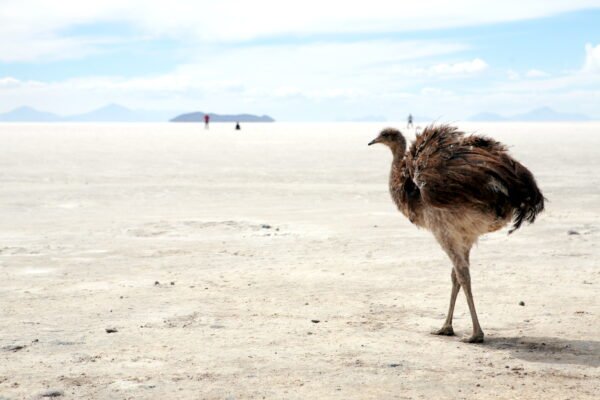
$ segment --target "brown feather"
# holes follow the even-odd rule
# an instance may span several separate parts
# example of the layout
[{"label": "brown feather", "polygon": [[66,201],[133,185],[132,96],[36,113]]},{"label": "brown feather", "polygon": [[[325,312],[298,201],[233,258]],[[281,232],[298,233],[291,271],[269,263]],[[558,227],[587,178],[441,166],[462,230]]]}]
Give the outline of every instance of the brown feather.
[{"label": "brown feather", "polygon": [[530,171],[521,164],[508,155],[507,148],[496,140],[476,135],[466,136],[456,128],[448,125],[432,126],[426,128],[411,145],[403,160],[397,166],[402,177],[393,190],[400,191],[399,205],[414,222],[418,221],[417,210],[426,206],[444,209],[474,208],[484,213],[494,213],[498,219],[513,218],[513,226],[510,233],[519,228],[524,220],[532,223],[544,207],[544,199]]}]

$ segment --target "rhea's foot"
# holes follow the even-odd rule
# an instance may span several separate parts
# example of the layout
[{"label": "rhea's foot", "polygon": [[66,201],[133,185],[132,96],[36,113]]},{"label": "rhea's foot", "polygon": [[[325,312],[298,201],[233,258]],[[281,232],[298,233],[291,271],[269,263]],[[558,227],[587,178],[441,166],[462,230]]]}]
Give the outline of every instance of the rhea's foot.
[{"label": "rhea's foot", "polygon": [[454,336],[454,334],[453,327],[450,325],[444,325],[441,329],[432,331],[431,334],[436,335],[450,336]]},{"label": "rhea's foot", "polygon": [[479,333],[474,333],[472,336],[463,338],[462,341],[462,342],[467,343],[483,343],[484,339],[484,335],[483,332],[477,332]]}]

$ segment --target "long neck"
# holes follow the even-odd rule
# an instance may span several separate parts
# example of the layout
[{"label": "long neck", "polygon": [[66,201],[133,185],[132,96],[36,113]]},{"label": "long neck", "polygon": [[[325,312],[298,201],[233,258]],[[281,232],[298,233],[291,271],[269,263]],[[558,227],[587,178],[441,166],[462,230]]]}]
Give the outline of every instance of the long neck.
[{"label": "long neck", "polygon": [[404,157],[406,149],[406,142],[403,137],[399,140],[390,144],[390,148],[392,152],[393,156],[393,162],[400,162]]}]

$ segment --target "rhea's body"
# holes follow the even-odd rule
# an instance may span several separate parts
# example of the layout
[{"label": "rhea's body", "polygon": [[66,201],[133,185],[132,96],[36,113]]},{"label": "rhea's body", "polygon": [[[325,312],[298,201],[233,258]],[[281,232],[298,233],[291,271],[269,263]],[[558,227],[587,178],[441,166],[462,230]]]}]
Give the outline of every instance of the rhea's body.
[{"label": "rhea's body", "polygon": [[455,128],[447,125],[428,126],[415,140],[407,151],[405,139],[398,130],[387,128],[369,144],[384,143],[392,150],[393,158],[389,181],[390,194],[398,209],[415,225],[430,230],[453,263],[452,277],[453,287],[449,313],[443,328],[435,333],[449,335],[453,334],[452,317],[456,296],[460,288],[464,288],[473,321],[474,332],[469,341],[482,342],[483,332],[479,325],[471,293],[469,269],[469,254],[472,246],[482,234],[498,230],[513,221],[512,232],[520,227],[523,221],[533,222],[544,206],[544,199],[530,171],[509,155],[505,146],[494,140],[476,135],[466,136]]}]

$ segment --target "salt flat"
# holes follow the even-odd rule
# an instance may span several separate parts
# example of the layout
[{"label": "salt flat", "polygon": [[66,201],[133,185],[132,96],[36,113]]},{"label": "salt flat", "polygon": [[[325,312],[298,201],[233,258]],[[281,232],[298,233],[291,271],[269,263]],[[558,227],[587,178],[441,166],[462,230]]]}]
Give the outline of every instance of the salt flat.
[{"label": "salt flat", "polygon": [[[0,124],[0,324],[0,399],[30,399],[49,389],[62,391],[67,399],[242,399],[522,398],[592,399],[600,384],[600,123],[502,124],[458,123],[465,131],[487,134],[509,145],[514,156],[532,170],[549,202],[536,223],[508,236],[506,230],[483,237],[471,258],[475,301],[487,342],[482,345],[463,344],[456,338],[430,336],[429,330],[442,326],[450,293],[450,263],[429,233],[415,228],[396,210],[386,189],[391,155],[386,148],[366,146],[385,124],[244,124],[240,133],[228,124],[213,124],[208,132],[198,124]],[[454,326],[458,335],[470,334],[471,322],[462,292],[457,303]]]}]

